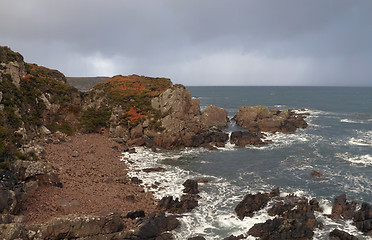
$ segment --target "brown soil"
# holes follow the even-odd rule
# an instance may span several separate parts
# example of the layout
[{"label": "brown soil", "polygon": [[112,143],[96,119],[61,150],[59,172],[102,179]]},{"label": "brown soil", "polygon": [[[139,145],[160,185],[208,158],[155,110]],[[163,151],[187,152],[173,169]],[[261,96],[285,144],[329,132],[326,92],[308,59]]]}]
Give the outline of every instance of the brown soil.
[{"label": "brown soil", "polygon": [[[144,192],[143,188],[130,182],[127,175],[127,168],[125,164],[120,161],[120,145],[109,141],[108,136],[98,134],[74,135],[70,141],[59,144],[48,144],[45,149],[46,153],[45,156],[47,161],[51,163],[58,173],[63,186],[63,188],[41,185],[32,196],[29,196],[22,206],[20,214],[25,216],[27,224],[44,223],[52,218],[64,215],[71,214],[105,213],[116,210],[120,212],[125,216],[128,212],[141,209],[145,211],[146,215],[156,210],[155,201],[151,193]],[[133,221],[129,220],[124,220],[130,229],[133,225]],[[113,148],[116,145],[118,149]]]}]

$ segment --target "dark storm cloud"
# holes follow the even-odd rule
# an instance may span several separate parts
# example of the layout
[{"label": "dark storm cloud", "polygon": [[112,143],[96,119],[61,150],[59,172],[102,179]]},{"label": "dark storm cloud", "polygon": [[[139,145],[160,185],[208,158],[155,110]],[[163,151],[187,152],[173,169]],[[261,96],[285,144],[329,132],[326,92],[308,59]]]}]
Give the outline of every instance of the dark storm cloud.
[{"label": "dark storm cloud", "polygon": [[369,66],[372,61],[372,32],[369,27],[372,22],[372,1],[316,0],[308,1],[302,0],[262,1],[236,0],[232,1],[210,0],[199,1],[193,0],[184,1],[164,0],[155,1],[145,0],[128,1],[112,0],[105,1],[91,0],[67,0],[61,1],[39,0],[22,0],[12,1],[0,0],[0,34],[0,43],[22,53],[28,61],[59,69],[69,76],[129,74],[134,73],[153,76],[167,76],[178,82],[189,85],[372,85],[372,70]]}]

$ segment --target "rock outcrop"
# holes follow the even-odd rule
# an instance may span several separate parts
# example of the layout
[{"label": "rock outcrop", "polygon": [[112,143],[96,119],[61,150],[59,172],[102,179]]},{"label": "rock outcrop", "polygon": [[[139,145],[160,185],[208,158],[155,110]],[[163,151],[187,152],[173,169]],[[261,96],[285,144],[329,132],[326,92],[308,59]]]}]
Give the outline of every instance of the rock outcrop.
[{"label": "rock outcrop", "polygon": [[330,231],[329,237],[330,235],[330,240],[358,240],[358,238],[344,231],[338,229],[334,229],[331,233]]},{"label": "rock outcrop", "polygon": [[198,206],[198,200],[199,196],[196,194],[199,193],[198,186],[198,182],[194,180],[188,179],[183,184],[184,188],[183,192],[186,194],[182,195],[180,200],[177,198],[174,199],[173,196],[168,196],[164,197],[160,200],[158,204],[158,208],[163,211],[167,211],[168,212],[181,214],[186,213],[191,211],[196,207]]},{"label": "rock outcrop", "polygon": [[221,108],[217,107],[213,105],[210,105],[204,110],[201,117],[201,121],[209,128],[214,127],[221,129],[226,128],[228,125],[228,120],[227,111]]},{"label": "rock outcrop", "polygon": [[259,105],[260,106],[244,106],[240,108],[238,112],[233,119],[236,121],[237,125],[248,129],[251,131],[255,132],[259,131],[275,133],[275,132],[292,133],[298,128],[306,128],[307,124],[304,119],[307,114],[298,114],[292,111],[288,110],[281,111],[274,109],[269,110],[268,107],[263,106]]},{"label": "rock outcrop", "polygon": [[44,224],[32,225],[27,225],[15,222],[4,224],[0,224],[0,235],[1,239],[26,239],[30,240],[53,239],[117,239],[156,239],[164,234],[165,234],[169,237],[164,239],[172,239],[171,235],[163,232],[171,231],[179,226],[179,222],[174,216],[167,216],[163,213],[152,213],[149,217],[141,219],[134,230],[125,230],[125,225],[122,220],[122,216],[116,212],[115,212],[104,215],[70,215],[52,219],[52,220]]},{"label": "rock outcrop", "polygon": [[357,203],[353,201],[354,202],[348,202],[346,198],[346,194],[342,194],[340,195],[335,197],[333,207],[332,206],[331,218],[336,220],[339,219],[352,219],[354,215],[356,209]]},{"label": "rock outcrop", "polygon": [[369,236],[372,236],[372,205],[367,203],[362,203],[361,209],[357,211],[354,216],[354,222],[357,228],[364,233]]},{"label": "rock outcrop", "polygon": [[314,228],[321,226],[316,220],[314,213],[314,211],[321,211],[318,202],[314,199],[309,201],[303,197],[298,197],[294,195],[289,195],[285,197],[279,197],[277,196],[273,198],[273,204],[268,213],[272,216],[278,216],[273,219],[268,220],[264,223],[255,224],[247,233],[251,235],[263,239],[312,239],[314,232]]},{"label": "rock outcrop", "polygon": [[241,131],[235,131],[231,133],[230,141],[231,143],[236,145],[237,146],[243,147],[249,145],[264,145],[268,143],[262,140],[262,134],[261,132]]},{"label": "rock outcrop", "polygon": [[252,217],[256,211],[257,211],[265,207],[271,198],[275,196],[279,196],[279,189],[275,189],[268,193],[260,193],[260,192],[256,194],[247,194],[241,202],[236,206],[235,211],[236,212],[239,219],[242,220],[246,217]]}]

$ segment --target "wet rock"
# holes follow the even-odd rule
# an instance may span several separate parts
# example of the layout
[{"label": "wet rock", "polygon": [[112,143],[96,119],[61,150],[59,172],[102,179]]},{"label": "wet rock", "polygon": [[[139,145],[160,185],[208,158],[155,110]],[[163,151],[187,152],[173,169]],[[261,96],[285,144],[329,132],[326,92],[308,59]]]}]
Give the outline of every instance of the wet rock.
[{"label": "wet rock", "polygon": [[132,177],[131,180],[132,183],[136,184],[140,184],[144,181],[141,180],[137,177]]},{"label": "wet rock", "polygon": [[205,240],[205,238],[200,236],[198,236],[194,237],[188,238],[188,240]]},{"label": "wet rock", "polygon": [[330,231],[329,237],[330,235],[330,240],[358,240],[358,238],[344,231],[338,229],[334,229],[331,233]]},{"label": "wet rock", "polygon": [[160,212],[161,213],[153,213],[149,215],[149,217],[143,220],[134,231],[134,235],[139,239],[154,239],[162,235],[162,233],[166,231],[170,231],[176,229],[180,224],[178,220],[173,216],[168,216],[166,217],[164,213]]},{"label": "wet rock", "polygon": [[244,239],[247,238],[243,235],[236,236],[232,235],[223,239],[224,240],[235,240]]},{"label": "wet rock", "polygon": [[147,173],[152,172],[165,172],[166,170],[166,169],[161,167],[158,167],[154,168],[148,168],[142,169],[142,171]]},{"label": "wet rock", "polygon": [[303,114],[296,114],[295,112],[288,110],[281,111],[274,109],[269,110],[268,107],[259,105],[260,106],[242,106],[234,117],[233,119],[237,122],[237,125],[248,129],[251,131],[259,131],[270,132],[274,133],[277,132],[292,133],[298,128],[307,128],[307,123],[303,120],[306,116]]},{"label": "wet rock", "polygon": [[361,207],[355,214],[353,219],[356,226],[359,230],[363,232],[367,235],[372,236],[372,205],[364,202]]},{"label": "wet rock", "polygon": [[235,131],[231,133],[230,143],[234,144],[237,146],[241,146],[241,147],[249,145],[262,145],[267,144],[261,140],[262,135],[258,132],[244,131],[246,132],[240,131]]},{"label": "wet rock", "polygon": [[181,197],[181,201],[177,198],[173,199],[173,196],[170,196],[164,197],[160,200],[157,207],[163,211],[167,211],[172,213],[176,213],[180,214],[189,212],[193,209],[198,206],[198,199],[197,201],[198,196],[196,195],[190,194],[186,194]]},{"label": "wet rock", "polygon": [[138,210],[134,211],[128,212],[126,216],[124,217],[132,219],[141,218],[145,217],[145,212],[142,210]]},{"label": "wet rock", "polygon": [[315,171],[312,171],[314,172],[311,172],[311,176],[314,178],[321,178],[325,177],[325,175],[319,172]]},{"label": "wet rock", "polygon": [[312,239],[314,232],[314,228],[321,226],[316,220],[313,211],[312,207],[306,202],[301,203],[297,204],[296,207],[290,210],[287,210],[281,213],[281,217],[277,217],[273,219],[268,220],[264,223],[255,224],[249,231],[248,234],[257,237],[261,239]]},{"label": "wet rock", "polygon": [[340,196],[336,196],[334,200],[334,203],[332,209],[331,218],[335,220],[340,219],[352,219],[354,215],[356,209],[357,203],[353,201],[354,202],[347,202],[346,195],[347,194],[341,194]]},{"label": "wet rock", "polygon": [[235,211],[237,215],[240,220],[243,220],[245,216],[251,217],[253,216],[255,212],[265,207],[270,199],[275,196],[279,196],[279,189],[274,189],[272,192],[268,193],[259,193],[252,195],[254,194],[247,194],[241,202],[236,206]]},{"label": "wet rock", "polygon": [[187,180],[183,183],[184,188],[185,187],[183,191],[185,193],[191,194],[195,194],[199,193],[198,186],[198,182],[194,180],[189,179]]},{"label": "wet rock", "polygon": [[136,152],[135,148],[130,148],[129,150],[128,148],[128,153],[132,154],[136,153]]}]

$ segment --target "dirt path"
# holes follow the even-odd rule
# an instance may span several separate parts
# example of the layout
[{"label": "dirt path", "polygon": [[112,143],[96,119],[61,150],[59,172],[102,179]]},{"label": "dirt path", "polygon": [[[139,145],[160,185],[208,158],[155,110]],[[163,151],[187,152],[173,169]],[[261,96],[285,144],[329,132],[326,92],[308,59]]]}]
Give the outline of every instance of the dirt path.
[{"label": "dirt path", "polygon": [[[145,211],[147,215],[155,210],[155,201],[151,193],[145,193],[141,187],[131,183],[126,174],[127,172],[125,163],[119,161],[121,148],[118,144],[111,142],[107,136],[96,134],[90,134],[86,135],[76,135],[71,137],[71,141],[58,144],[48,144],[46,147],[46,160],[50,162],[59,174],[60,179],[64,187],[62,188],[51,186],[40,186],[32,196],[25,201],[21,210],[20,215],[24,215],[28,224],[41,223],[45,222],[54,217],[69,214],[104,213],[117,210],[121,212],[124,216],[130,211],[141,209]],[[126,222],[129,228],[134,224],[128,220]]]}]

